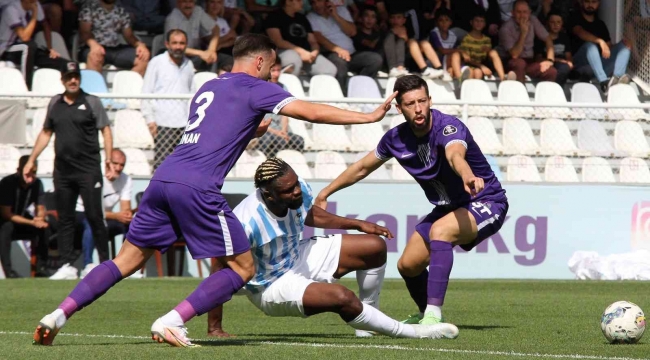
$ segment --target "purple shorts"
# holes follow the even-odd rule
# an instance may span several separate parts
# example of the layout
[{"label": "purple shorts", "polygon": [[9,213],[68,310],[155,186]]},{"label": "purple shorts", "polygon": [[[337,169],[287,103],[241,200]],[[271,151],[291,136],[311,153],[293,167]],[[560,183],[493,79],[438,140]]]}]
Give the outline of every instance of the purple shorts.
[{"label": "purple shorts", "polygon": [[430,241],[429,236],[431,226],[442,217],[459,208],[466,208],[475,218],[478,230],[478,234],[474,241],[460,246],[464,251],[469,251],[486,239],[498,232],[503,225],[509,207],[508,202],[504,201],[479,201],[465,204],[457,207],[441,206],[437,207],[421,222],[414,228],[426,241]]},{"label": "purple shorts", "polygon": [[202,192],[186,185],[152,180],[143,195],[138,211],[134,217],[126,237],[134,245],[145,248],[152,248],[164,252],[182,236],[193,259],[198,259],[227,256],[243,253],[250,249],[250,244],[240,222],[229,208],[222,195]]}]

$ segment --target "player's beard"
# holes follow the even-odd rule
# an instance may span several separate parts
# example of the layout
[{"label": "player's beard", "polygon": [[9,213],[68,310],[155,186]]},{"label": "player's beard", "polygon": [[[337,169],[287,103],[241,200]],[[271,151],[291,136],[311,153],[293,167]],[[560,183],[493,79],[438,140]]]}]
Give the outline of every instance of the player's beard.
[{"label": "player's beard", "polygon": [[430,111],[426,111],[423,115],[424,117],[424,121],[422,125],[416,125],[415,123],[415,119],[409,122],[410,127],[415,131],[423,131],[429,128],[431,121],[431,113]]},{"label": "player's beard", "polygon": [[293,200],[292,201],[288,203],[288,207],[293,210],[296,210],[300,208],[303,204],[303,200],[302,195],[300,198]]}]

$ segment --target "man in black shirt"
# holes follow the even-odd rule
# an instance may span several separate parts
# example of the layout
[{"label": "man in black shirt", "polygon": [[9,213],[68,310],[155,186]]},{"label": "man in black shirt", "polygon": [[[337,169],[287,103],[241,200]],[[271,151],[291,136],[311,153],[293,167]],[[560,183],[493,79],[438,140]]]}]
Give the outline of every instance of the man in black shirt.
[{"label": "man in black shirt", "polygon": [[75,225],[75,207],[78,197],[81,196],[85,209],[86,216],[92,228],[100,261],[108,261],[108,236],[104,221],[102,199],[103,178],[100,165],[101,161],[98,137],[98,129],[102,132],[106,157],[106,177],[110,179],[114,174],[110,165],[110,155],[112,151],[112,136],[107,115],[99,98],[85,93],[80,87],[80,73],[76,64],[68,69],[62,76],[62,82],[66,89],[63,94],[54,96],[49,103],[47,115],[42,130],[38,136],[32,153],[23,170],[24,174],[30,173],[34,162],[49,142],[52,134],[56,132],[54,171],[53,175],[56,205],[59,217],[58,246],[62,266],[50,279],[77,279],[77,269],[71,266],[75,259],[73,252]]},{"label": "man in black shirt", "polygon": [[13,270],[11,260],[11,242],[17,240],[32,240],[32,248],[37,249],[37,267],[41,273],[44,269],[47,258],[47,241],[49,237],[48,224],[45,219],[45,208],[43,202],[44,195],[42,181],[36,177],[36,163],[26,177],[27,181],[23,177],[23,169],[28,160],[29,156],[22,156],[19,160],[17,173],[4,177],[0,182],[0,259],[6,278],[16,278],[20,276]]},{"label": "man in black shirt", "polygon": [[[580,13],[574,13],[570,20],[569,33],[573,35],[571,39],[575,66],[580,67],[588,64],[592,69],[600,85],[602,91],[606,94],[609,88],[618,83],[628,83],[632,80],[626,73],[631,51],[624,41],[612,45],[609,31],[605,23],[596,17],[601,0],[582,0]],[[607,81],[608,75],[612,75],[611,80]]]}]

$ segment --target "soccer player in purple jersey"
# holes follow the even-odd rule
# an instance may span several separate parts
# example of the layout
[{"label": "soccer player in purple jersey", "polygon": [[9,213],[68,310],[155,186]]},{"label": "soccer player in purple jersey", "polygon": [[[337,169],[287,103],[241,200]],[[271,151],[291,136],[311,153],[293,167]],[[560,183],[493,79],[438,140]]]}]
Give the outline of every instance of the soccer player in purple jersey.
[{"label": "soccer player in purple jersey", "polygon": [[442,308],[453,263],[453,246],[459,246],[467,252],[497,232],[505,220],[508,204],[505,192],[466,126],[456,118],[431,109],[431,101],[426,82],[417,76],[404,76],[397,80],[394,88],[397,92],[397,110],[404,115],[406,122],[391,129],[383,137],[375,150],[350,167],[319,193],[315,204],[325,209],[327,198],[332,194],[361,180],[393,157],[419,183],[427,198],[436,207],[416,227],[398,263],[398,269],[405,281],[408,289],[420,312],[409,317],[405,323],[435,324],[442,321]]},{"label": "soccer player in purple jersey", "polygon": [[195,346],[187,336],[186,322],[226,302],[254,276],[255,269],[248,239],[240,222],[233,214],[221,192],[224,179],[253,137],[262,135],[270,123],[260,124],[265,114],[272,112],[316,123],[341,124],[360,124],[380,121],[389,109],[396,92],[373,112],[364,114],[298,100],[280,87],[267,81],[276,57],[275,45],[264,35],[248,34],[237,39],[233,49],[234,63],[232,71],[204,84],[193,98],[185,133],[172,154],[168,156],[157,170],[143,196],[138,213],[134,218],[121,250],[115,259],[100,264],[83,279],[55,311],[42,318],[33,336],[35,344],[51,345],[57,333],[74,313],[92,303],[118,282],[141,268],[156,250],[165,251],[181,236],[185,238],[189,252],[194,259],[217,258],[224,268],[205,279],[197,289],[171,311],[154,322],[150,331],[154,340],[179,347]]}]

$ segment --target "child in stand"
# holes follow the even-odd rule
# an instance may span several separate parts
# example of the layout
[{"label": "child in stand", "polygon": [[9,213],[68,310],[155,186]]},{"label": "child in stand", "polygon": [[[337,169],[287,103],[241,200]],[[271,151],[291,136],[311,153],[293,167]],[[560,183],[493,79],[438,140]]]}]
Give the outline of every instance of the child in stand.
[{"label": "child in stand", "polygon": [[[451,12],[442,6],[436,13],[436,22],[437,26],[429,33],[429,42],[433,47],[440,58],[444,58],[446,55],[446,66],[448,73],[452,74],[454,79],[460,79],[462,75],[460,67],[458,69],[454,69],[452,65],[452,59],[454,55],[459,58],[460,49],[458,49],[459,42],[456,35],[448,29],[451,29],[452,21]],[[447,81],[452,80],[447,78]]]},{"label": "child in stand", "polygon": [[[381,36],[380,32],[377,29],[377,12],[376,8],[369,6],[363,8],[360,20],[360,24],[357,27],[356,35],[352,38],[354,47],[357,52],[367,51],[374,52],[382,55]],[[403,59],[400,67],[403,69]],[[402,47],[402,60],[404,51]],[[393,77],[398,75],[389,75]],[[388,68],[392,71],[391,66]]]}]

